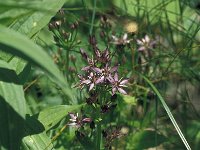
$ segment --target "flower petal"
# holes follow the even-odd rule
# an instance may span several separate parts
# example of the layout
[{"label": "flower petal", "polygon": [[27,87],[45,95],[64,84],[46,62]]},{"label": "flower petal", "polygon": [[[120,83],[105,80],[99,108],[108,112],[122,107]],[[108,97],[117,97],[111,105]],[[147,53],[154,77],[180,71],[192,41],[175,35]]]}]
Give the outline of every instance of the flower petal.
[{"label": "flower petal", "polygon": [[143,42],[140,40],[136,40],[137,42],[137,44],[142,45],[143,45]]},{"label": "flower petal", "polygon": [[126,32],[123,36],[123,40],[126,41],[128,36],[128,34]]},{"label": "flower petal", "polygon": [[68,113],[71,119],[77,119],[78,116],[73,113]]},{"label": "flower petal", "polygon": [[122,94],[126,95],[127,94],[126,91],[121,88],[118,88],[118,91]]},{"label": "flower petal", "polygon": [[106,79],[111,83],[114,83],[115,82],[112,76],[111,75],[110,73],[109,75]]},{"label": "flower petal", "polygon": [[116,93],[117,89],[115,86],[113,89],[112,87],[112,95],[114,95]]},{"label": "flower petal", "polygon": [[138,51],[144,51],[146,48],[143,46],[142,46],[138,48]]},{"label": "flower petal", "polygon": [[81,69],[83,71],[88,71],[90,68],[90,66],[86,66]]},{"label": "flower petal", "polygon": [[91,82],[89,79],[87,80],[82,81],[83,84],[90,84]]},{"label": "flower petal", "polygon": [[106,77],[102,76],[96,80],[95,84],[98,84],[103,82],[105,78]]},{"label": "flower petal", "polygon": [[102,70],[101,69],[96,67],[92,67],[93,70],[98,73],[102,73]]},{"label": "flower petal", "polygon": [[90,118],[85,118],[81,120],[83,121],[81,122],[88,123],[89,123],[93,120]]},{"label": "flower petal", "polygon": [[115,73],[114,78],[115,81],[118,81],[118,73]]},{"label": "flower petal", "polygon": [[115,41],[118,41],[119,40],[116,36],[112,35],[112,39]]},{"label": "flower petal", "polygon": [[128,83],[128,79],[124,79],[126,80],[122,80],[120,83],[120,85],[124,85]]},{"label": "flower petal", "polygon": [[94,88],[94,83],[90,84],[89,92],[90,91]]},{"label": "flower petal", "polygon": [[150,42],[150,39],[148,35],[145,35],[145,42],[148,43]]},{"label": "flower petal", "polygon": [[118,65],[114,66],[114,67],[110,69],[110,73],[116,72],[118,69]]}]

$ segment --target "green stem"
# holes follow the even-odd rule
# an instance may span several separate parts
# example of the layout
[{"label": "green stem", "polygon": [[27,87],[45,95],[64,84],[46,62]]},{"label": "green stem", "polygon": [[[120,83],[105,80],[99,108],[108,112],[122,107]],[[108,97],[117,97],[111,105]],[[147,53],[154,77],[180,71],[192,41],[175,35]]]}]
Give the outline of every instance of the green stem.
[{"label": "green stem", "polygon": [[101,123],[100,121],[97,125],[97,138],[96,149],[99,150],[100,150],[101,142]]},{"label": "green stem", "polygon": [[[96,150],[100,150],[101,148],[101,133],[102,135],[101,130],[101,119],[100,121],[101,117],[101,106],[103,102],[103,99],[105,95],[101,94],[99,96],[100,103],[97,107],[97,116],[98,120],[96,132]],[[99,90],[103,92],[101,93],[104,93],[103,89]]]},{"label": "green stem", "polygon": [[171,112],[164,99],[161,95],[160,93],[150,80],[143,75],[139,73],[138,73],[149,85],[155,93],[160,101],[164,108],[167,113],[167,114],[169,117],[176,130],[185,146],[187,150],[191,150],[191,148],[182,132],[177,123]]},{"label": "green stem", "polygon": [[96,10],[96,0],[94,0],[94,6],[92,16],[92,18],[90,30],[90,35],[92,35],[93,31],[94,22]]}]

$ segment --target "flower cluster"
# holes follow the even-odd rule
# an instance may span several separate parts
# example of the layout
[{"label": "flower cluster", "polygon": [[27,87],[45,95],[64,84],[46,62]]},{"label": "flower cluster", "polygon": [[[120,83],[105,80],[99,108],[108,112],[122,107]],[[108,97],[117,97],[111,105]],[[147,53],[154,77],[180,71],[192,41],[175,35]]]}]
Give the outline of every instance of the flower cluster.
[{"label": "flower cluster", "polygon": [[96,45],[96,42],[93,42],[96,40],[93,40],[92,44],[94,52],[94,57],[92,57],[90,58],[86,52],[82,49],[80,49],[80,52],[82,56],[86,61],[88,65],[82,68],[82,71],[84,71],[84,75],[78,75],[80,82],[77,86],[78,87],[82,89],[84,86],[88,86],[90,91],[96,88],[96,86],[104,86],[104,88],[112,91],[112,95],[113,95],[117,92],[119,92],[123,94],[127,94],[125,90],[122,88],[126,87],[127,82],[128,84],[128,79],[119,79],[118,76],[118,64],[113,66],[111,66],[111,55],[107,47],[104,51],[100,51]]}]

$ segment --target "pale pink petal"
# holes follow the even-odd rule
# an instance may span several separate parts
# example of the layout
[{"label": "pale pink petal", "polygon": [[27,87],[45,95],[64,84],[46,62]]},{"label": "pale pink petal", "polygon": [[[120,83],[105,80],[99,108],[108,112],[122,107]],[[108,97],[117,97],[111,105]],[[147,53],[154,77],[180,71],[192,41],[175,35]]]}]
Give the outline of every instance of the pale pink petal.
[{"label": "pale pink petal", "polygon": [[123,37],[123,40],[126,41],[128,36],[126,32]]},{"label": "pale pink petal", "polygon": [[115,41],[118,41],[119,40],[116,36],[112,35],[112,39]]},{"label": "pale pink petal", "polygon": [[85,118],[81,120],[86,123],[89,123],[93,120],[90,118]]},{"label": "pale pink petal", "polygon": [[146,49],[143,45],[142,47],[140,47],[139,46],[138,51],[144,51]]},{"label": "pale pink petal", "polygon": [[115,81],[118,81],[118,75],[119,74],[115,73],[114,78]]},{"label": "pale pink petal", "polygon": [[98,73],[102,73],[102,70],[99,68],[95,67],[91,68],[96,72]]},{"label": "pale pink petal", "polygon": [[145,35],[145,39],[146,43],[149,43],[150,41],[150,39],[148,35]]},{"label": "pale pink petal", "polygon": [[90,86],[89,91],[90,91],[94,88],[94,84],[93,82]]},{"label": "pale pink petal", "polygon": [[85,66],[87,67],[84,67],[80,70],[84,71],[88,71],[90,68],[90,66]]},{"label": "pale pink petal", "polygon": [[128,79],[124,79],[126,80],[123,80],[119,83],[121,84],[124,85],[122,84],[127,84],[128,83]]},{"label": "pale pink petal", "polygon": [[105,78],[106,77],[102,76],[100,78],[99,77],[95,83],[98,84],[103,82]]},{"label": "pale pink petal", "polygon": [[111,68],[110,72],[112,73],[117,71],[118,69],[118,65],[114,66],[113,68]]},{"label": "pale pink petal", "polygon": [[137,42],[137,44],[142,45],[143,45],[143,42],[140,40],[136,40]]},{"label": "pale pink petal", "polygon": [[82,83],[86,84],[90,84],[91,82],[89,79],[87,80],[82,81]]},{"label": "pale pink petal", "polygon": [[118,91],[123,94],[126,95],[127,94],[126,91],[121,88],[118,88]]},{"label": "pale pink petal", "polygon": [[106,78],[110,83],[114,83],[115,82],[112,76],[110,75]]},{"label": "pale pink petal", "polygon": [[113,89],[112,87],[112,95],[114,95],[116,93],[117,89],[115,86]]},{"label": "pale pink petal", "polygon": [[101,57],[100,51],[97,49],[96,48],[95,53],[97,57]]},{"label": "pale pink petal", "polygon": [[70,118],[72,119],[76,119],[77,117],[75,114],[71,113],[69,113]]}]

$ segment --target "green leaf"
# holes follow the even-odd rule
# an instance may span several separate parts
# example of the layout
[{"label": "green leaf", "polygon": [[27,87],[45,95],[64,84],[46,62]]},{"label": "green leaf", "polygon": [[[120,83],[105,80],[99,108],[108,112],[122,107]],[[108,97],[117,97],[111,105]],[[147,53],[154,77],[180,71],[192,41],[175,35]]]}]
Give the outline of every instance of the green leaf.
[{"label": "green leaf", "polygon": [[[141,150],[150,148],[155,147],[166,141],[166,138],[162,135],[155,132],[157,131],[148,130],[144,130],[133,134],[129,140],[129,142],[128,147],[132,149],[139,150]],[[156,137],[157,135],[157,139]]]},{"label": "green leaf", "polygon": [[41,2],[41,6],[43,6],[43,11],[34,12],[34,13],[29,16],[25,16],[25,17],[18,20],[12,27],[14,29],[26,35],[31,38],[33,36],[49,23],[49,22],[51,19],[64,4],[66,0],[45,0]]},{"label": "green leaf", "polygon": [[13,67],[13,68],[17,74],[20,82],[22,85],[25,83],[29,76],[30,70],[31,72],[31,67],[30,63],[26,63],[28,62],[18,57],[14,57],[9,61],[9,65],[10,63]]},{"label": "green leaf", "polygon": [[0,96],[2,96],[11,107],[23,118],[25,117],[26,107],[24,95],[23,88],[22,86],[17,84],[18,82],[18,78],[16,74],[11,66],[5,62],[1,60],[0,61],[0,75],[1,73],[0,82]]},{"label": "green leaf", "polygon": [[24,122],[26,110],[26,105],[24,96],[23,87],[22,86],[17,83],[19,83],[18,78],[15,72],[9,64],[1,60],[0,61],[0,112],[0,139],[1,143],[0,144],[0,150],[2,146],[6,149],[19,149],[21,139],[24,133]]},{"label": "green leaf", "polygon": [[51,139],[47,136],[45,132],[42,133],[33,135],[29,135],[23,138],[22,142],[22,146],[21,149],[24,150],[54,150],[53,145],[53,144],[48,145],[50,144],[48,143],[51,143]]},{"label": "green leaf", "polygon": [[48,73],[48,75],[54,79],[57,83],[70,98],[71,99],[72,99],[72,95],[71,90],[67,83],[65,79],[54,63],[50,56],[39,46],[32,42],[31,40],[17,32],[2,26],[0,26],[0,49],[6,52],[8,52],[24,59],[28,61],[33,63],[41,68]]},{"label": "green leaf", "polygon": [[12,59],[13,56],[12,55],[5,52],[1,50],[0,51],[0,59],[3,60],[7,62]]},{"label": "green leaf", "polygon": [[38,119],[44,126],[45,130],[48,130],[54,126],[65,117],[67,116],[69,112],[79,111],[78,110],[84,105],[60,105],[56,106],[50,107],[44,110],[39,113]]},{"label": "green leaf", "polygon": [[51,139],[49,138],[44,130],[44,126],[36,119],[32,116],[27,116],[26,119],[26,125],[25,130],[26,128],[25,136],[22,140],[22,142],[21,149],[24,150],[45,150],[43,149],[49,150],[53,149],[53,144],[51,144]]}]

